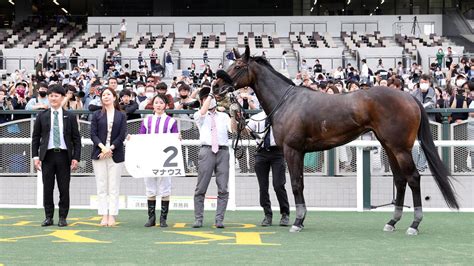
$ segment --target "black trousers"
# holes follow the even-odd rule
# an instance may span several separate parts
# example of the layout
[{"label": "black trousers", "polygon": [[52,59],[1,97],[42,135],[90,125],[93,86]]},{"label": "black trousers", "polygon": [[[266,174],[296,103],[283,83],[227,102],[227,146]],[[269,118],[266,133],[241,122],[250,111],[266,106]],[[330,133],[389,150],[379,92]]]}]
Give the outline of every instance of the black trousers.
[{"label": "black trousers", "polygon": [[59,217],[63,218],[67,217],[70,205],[69,191],[70,181],[70,162],[68,159],[68,154],[66,150],[59,150],[59,152],[55,152],[54,150],[48,150],[42,163],[43,194],[43,203],[45,211],[45,216],[52,218],[54,214],[54,199],[53,194],[56,179],[57,181],[59,192]]},{"label": "black trousers", "polygon": [[255,159],[255,170],[259,184],[260,194],[260,206],[263,208],[265,215],[272,215],[271,204],[268,189],[269,191],[269,174],[270,168],[272,169],[273,185],[280,207],[280,213],[289,215],[290,211],[287,193],[285,188],[286,180],[285,170],[286,170],[285,162],[283,154],[280,149],[272,147],[269,151],[263,149],[256,152]]}]

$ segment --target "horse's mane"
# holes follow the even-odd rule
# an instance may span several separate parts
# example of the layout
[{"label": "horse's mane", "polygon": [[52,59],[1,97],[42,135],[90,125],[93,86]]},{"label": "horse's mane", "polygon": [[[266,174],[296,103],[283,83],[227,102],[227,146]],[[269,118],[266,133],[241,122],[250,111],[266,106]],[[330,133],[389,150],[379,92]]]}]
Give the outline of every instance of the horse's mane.
[{"label": "horse's mane", "polygon": [[257,57],[252,57],[253,60],[259,64],[262,65],[266,66],[269,70],[283,80],[290,85],[291,85],[295,86],[294,82],[290,79],[286,77],[279,72],[274,69],[272,65],[268,62],[268,60],[263,57],[259,56],[255,56]]}]

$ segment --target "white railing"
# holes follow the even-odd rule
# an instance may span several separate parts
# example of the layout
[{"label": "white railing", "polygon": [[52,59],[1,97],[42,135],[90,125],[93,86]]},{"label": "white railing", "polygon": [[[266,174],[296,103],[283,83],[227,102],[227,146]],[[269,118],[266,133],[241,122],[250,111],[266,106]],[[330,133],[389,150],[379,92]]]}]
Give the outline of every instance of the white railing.
[{"label": "white railing", "polygon": [[[364,211],[363,197],[364,193],[363,175],[364,159],[363,153],[365,147],[379,147],[380,143],[375,140],[355,140],[345,145],[356,148],[357,158],[356,184],[357,198],[356,208],[347,208],[343,210],[351,210],[360,212]],[[229,193],[228,210],[239,210],[250,209],[247,207],[236,207],[236,178],[235,180],[236,172],[234,160],[235,160],[233,149],[229,148],[230,155],[229,184]],[[41,171],[37,173],[37,183],[36,188],[37,196],[35,205],[28,205],[0,204],[0,207],[11,207],[15,208],[22,207],[30,207],[43,208],[43,196]],[[449,140],[445,141],[433,141],[437,147],[458,147],[462,146],[467,147],[474,146],[474,140],[467,141],[453,140]],[[0,138],[0,144],[31,144],[31,138]],[[182,140],[182,146],[193,145],[200,145],[199,140]],[[92,141],[89,139],[82,139],[82,144],[92,145]],[[247,145],[256,145],[254,140],[247,142],[246,140]],[[83,206],[71,206],[74,208],[86,208]],[[466,208],[465,211],[472,211],[472,208]],[[309,210],[314,209],[321,209],[319,208],[308,208]],[[415,146],[420,145],[416,141]]]}]

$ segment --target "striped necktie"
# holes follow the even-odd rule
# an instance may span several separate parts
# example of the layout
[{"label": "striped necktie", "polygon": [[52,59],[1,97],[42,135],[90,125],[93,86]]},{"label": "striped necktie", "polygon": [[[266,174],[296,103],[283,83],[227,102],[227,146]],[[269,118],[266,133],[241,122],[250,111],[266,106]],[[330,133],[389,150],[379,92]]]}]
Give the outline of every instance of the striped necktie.
[{"label": "striped necktie", "polygon": [[53,111],[54,116],[53,125],[53,142],[54,148],[59,148],[60,146],[60,131],[59,124],[58,111]]}]

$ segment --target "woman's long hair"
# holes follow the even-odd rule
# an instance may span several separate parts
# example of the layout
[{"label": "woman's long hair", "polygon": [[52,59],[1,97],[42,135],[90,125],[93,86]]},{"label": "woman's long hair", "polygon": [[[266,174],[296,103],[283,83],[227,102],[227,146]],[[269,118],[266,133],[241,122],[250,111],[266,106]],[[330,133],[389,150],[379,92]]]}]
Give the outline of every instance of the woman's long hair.
[{"label": "woman's long hair", "polygon": [[[101,103],[102,101],[102,97],[103,93],[107,90],[109,90],[115,98],[115,100],[113,104],[115,110],[121,111],[121,109],[119,103],[119,99],[117,93],[112,88],[108,87],[104,89],[103,89],[100,95]],[[102,102],[102,113],[105,113],[106,111],[105,107]]]}]

